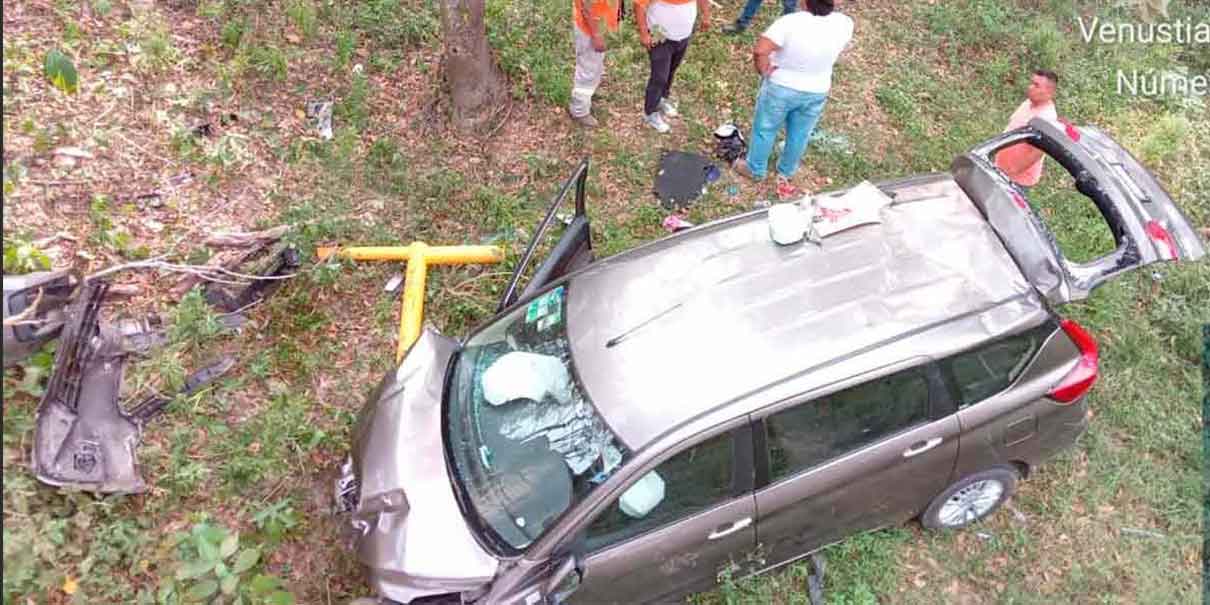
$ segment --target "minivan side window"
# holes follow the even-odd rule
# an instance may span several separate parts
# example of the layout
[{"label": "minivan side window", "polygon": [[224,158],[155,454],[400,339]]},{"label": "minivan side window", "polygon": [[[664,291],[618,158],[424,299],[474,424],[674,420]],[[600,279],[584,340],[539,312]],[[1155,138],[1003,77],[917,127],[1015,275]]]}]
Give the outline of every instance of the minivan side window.
[{"label": "minivan side window", "polygon": [[586,546],[589,551],[597,550],[676,521],[730,500],[733,496],[734,436],[729,433],[699,443],[669,458],[635,482],[591,523],[587,531]]},{"label": "minivan side window", "polygon": [[929,416],[929,392],[927,382],[922,368],[914,368],[886,376],[812,400],[770,416],[765,421],[769,454],[770,477],[773,481],[810,468],[927,420]]},{"label": "minivan side window", "polygon": [[942,366],[958,387],[959,404],[963,406],[979,402],[1004,390],[1017,379],[1029,364],[1045,340],[1055,330],[1049,323],[1023,333],[1005,338],[973,350],[955,355],[942,362]]}]

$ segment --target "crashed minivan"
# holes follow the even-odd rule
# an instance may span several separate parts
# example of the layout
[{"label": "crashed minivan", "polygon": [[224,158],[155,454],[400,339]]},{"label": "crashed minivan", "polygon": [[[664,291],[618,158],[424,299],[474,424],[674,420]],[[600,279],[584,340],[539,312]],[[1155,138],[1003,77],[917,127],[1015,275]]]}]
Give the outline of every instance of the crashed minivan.
[{"label": "crashed minivan", "polygon": [[[957,157],[949,172],[878,183],[869,195],[885,197],[871,223],[789,246],[772,242],[766,209],[698,226],[612,257],[594,261],[585,208],[586,162],[563,187],[517,268],[494,318],[459,342],[428,328],[370,398],[356,426],[352,454],[336,484],[338,507],[346,513],[373,590],[387,603],[663,603],[713,586],[722,570],[734,578],[780,568],[847,536],[917,518],[928,528],[957,528],[982,519],[1002,505],[1029,471],[1076,440],[1088,425],[1085,395],[1098,376],[1098,348],[1093,336],[1058,309],[1125,271],[1160,262],[1202,258],[1204,246],[1168,194],[1146,169],[1101,130],[1035,121]],[[1033,145],[1061,165],[1104,216],[1117,244],[1110,254],[1083,264],[1066,259],[1040,215],[991,160],[997,151],[1018,142]],[[518,286],[558,206],[574,185],[576,214],[523,290]]]}]

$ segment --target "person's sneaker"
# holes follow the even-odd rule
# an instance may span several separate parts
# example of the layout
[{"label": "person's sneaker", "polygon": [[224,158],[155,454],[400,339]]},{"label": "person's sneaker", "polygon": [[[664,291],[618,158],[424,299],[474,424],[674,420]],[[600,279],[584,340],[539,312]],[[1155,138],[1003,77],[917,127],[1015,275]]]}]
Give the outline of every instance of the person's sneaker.
[{"label": "person's sneaker", "polygon": [[754,181],[758,180],[751,171],[751,170],[744,158],[737,158],[733,165],[735,172],[749,180]]},{"label": "person's sneaker", "polygon": [[660,133],[666,133],[670,131],[671,127],[664,120],[660,113],[657,110],[657,112],[644,116],[644,122]]},{"label": "person's sneaker", "polygon": [[741,33],[746,30],[747,27],[738,23],[731,23],[723,26],[722,29],[722,33],[729,35],[735,35]]},{"label": "person's sneaker", "polygon": [[580,126],[587,129],[591,129],[596,128],[599,124],[598,120],[590,114],[587,114],[583,116],[578,116],[570,115],[571,119]]},{"label": "person's sneaker", "polygon": [[679,112],[676,104],[672,101],[666,98],[662,98],[659,103],[659,112],[663,114],[664,117],[669,118],[675,118],[679,116]]},{"label": "person's sneaker", "polygon": [[777,196],[780,201],[788,201],[802,196],[802,190],[796,186],[786,177],[778,175],[776,185],[776,192]]}]

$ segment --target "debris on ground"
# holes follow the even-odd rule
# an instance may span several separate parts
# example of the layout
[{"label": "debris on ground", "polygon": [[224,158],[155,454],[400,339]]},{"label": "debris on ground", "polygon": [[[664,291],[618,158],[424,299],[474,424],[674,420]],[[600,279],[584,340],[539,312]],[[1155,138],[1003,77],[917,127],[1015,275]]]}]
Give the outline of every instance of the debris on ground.
[{"label": "debris on ground", "polygon": [[332,115],[333,117],[333,103],[330,101],[323,101],[315,100],[306,102],[306,110],[305,114],[307,118],[313,121],[313,126],[323,140],[331,140],[333,136]]},{"label": "debris on ground", "polygon": [[[77,297],[66,310],[52,374],[45,394],[38,407],[34,431],[33,468],[36,477],[45,484],[101,493],[139,493],[147,488],[139,472],[135,454],[144,423],[162,410],[171,398],[154,397],[137,404],[130,414],[123,412],[118,400],[126,359],[159,340],[149,333],[156,331],[151,323],[122,325],[100,322],[100,307],[110,286],[106,281],[85,282]],[[190,377],[183,393],[194,392],[223,374],[234,365],[234,360],[227,359]]]},{"label": "debris on ground", "polygon": [[391,277],[384,286],[383,291],[391,294],[398,292],[404,280],[404,276],[401,272],[397,272],[391,276]]},{"label": "debris on ground", "polygon": [[1122,534],[1159,539],[1163,540],[1167,538],[1167,536],[1161,533],[1147,530],[1128,528],[1118,528]]},{"label": "debris on ground", "polygon": [[[208,273],[229,276],[222,281],[231,281],[238,285],[246,283],[247,279],[230,279],[242,275],[247,275],[256,271],[255,264],[257,260],[265,257],[270,250],[291,228],[286,225],[252,232],[221,232],[213,234],[204,240],[205,244],[215,247],[231,249],[222,250],[212,256],[203,267],[198,267],[199,271],[186,272],[172,288],[172,294],[179,298],[183,296],[195,286],[205,280]],[[281,276],[271,276],[268,281],[279,281]]]},{"label": "debris on ground", "polygon": [[294,276],[301,263],[299,252],[292,246],[285,246],[279,250],[269,263],[254,273],[231,276],[242,279],[251,279],[250,283],[242,284],[238,282],[234,284],[214,281],[208,281],[204,288],[204,294],[208,303],[226,313],[235,313],[260,302],[275,291],[283,281]]},{"label": "debris on ground", "polygon": [[695,225],[676,214],[670,214],[663,219],[662,226],[668,231],[673,233],[693,227]]},{"label": "debris on ground", "polygon": [[663,207],[668,210],[678,210],[687,207],[694,200],[705,193],[707,184],[719,176],[718,168],[709,159],[697,154],[678,151],[665,151],[661,158],[660,167],[655,180],[654,192]]},{"label": "debris on ground", "polygon": [[720,126],[714,131],[715,143],[714,157],[730,164],[746,153],[747,147],[741,131],[735,124],[728,123]]},{"label": "debris on ground", "polygon": [[64,324],[64,309],[76,287],[78,280],[68,270],[53,271],[11,276],[7,275],[3,277],[3,366],[8,367],[28,357],[49,341],[58,336]]}]

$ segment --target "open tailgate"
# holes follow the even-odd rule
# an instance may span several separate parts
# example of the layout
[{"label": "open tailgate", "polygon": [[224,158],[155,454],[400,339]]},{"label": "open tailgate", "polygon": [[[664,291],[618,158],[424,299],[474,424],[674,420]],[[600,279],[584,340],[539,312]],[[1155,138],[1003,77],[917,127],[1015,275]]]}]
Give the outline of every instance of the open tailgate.
[{"label": "open tailgate", "polygon": [[[1034,119],[1026,126],[997,137],[956,158],[951,168],[957,182],[984,214],[1027,277],[1050,302],[1057,304],[1086,298],[1091,290],[1120,273],[1161,261],[1191,261],[1205,256],[1205,247],[1187,217],[1149,171],[1126,150],[1098,128],[1087,126],[1078,127]],[[1037,147],[1061,165],[1074,179],[1075,189],[1092,200],[1106,221],[1117,245],[1111,253],[1083,264],[1065,258],[1048,226],[1026,201],[1024,193],[994,166],[993,158],[1000,149],[1023,142]]]}]

